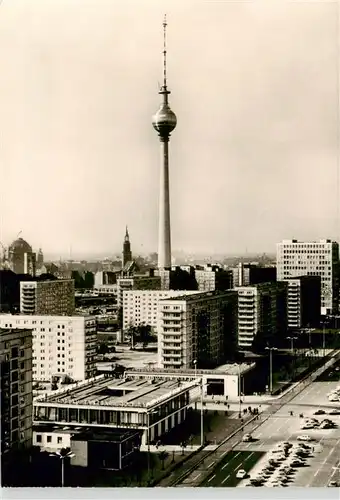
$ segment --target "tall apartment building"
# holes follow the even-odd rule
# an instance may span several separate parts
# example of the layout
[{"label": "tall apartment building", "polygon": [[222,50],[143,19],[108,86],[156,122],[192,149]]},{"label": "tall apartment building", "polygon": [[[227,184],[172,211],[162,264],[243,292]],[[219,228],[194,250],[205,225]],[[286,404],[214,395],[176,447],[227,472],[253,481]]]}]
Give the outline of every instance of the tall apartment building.
[{"label": "tall apartment building", "polygon": [[203,267],[197,266],[195,270],[195,277],[198,287],[198,291],[213,291],[218,290],[222,291],[227,290],[232,288],[232,275],[231,271],[223,269],[221,267],[209,264]]},{"label": "tall apartment building", "polygon": [[117,301],[118,307],[123,307],[123,295],[124,291],[131,290],[161,290],[161,281],[160,277],[154,276],[144,275],[146,276],[134,276],[123,278],[118,278],[117,283]]},{"label": "tall apartment building", "polygon": [[236,267],[232,269],[233,281],[233,287],[253,285],[261,283],[274,282],[276,281],[276,267],[271,266],[265,267],[250,263],[244,263],[240,262]]},{"label": "tall apartment building", "polygon": [[300,242],[296,240],[285,240],[277,244],[277,280],[281,281],[289,278],[306,275],[321,276],[321,314],[336,314],[338,310],[339,294],[339,248],[338,243],[327,239],[316,242]]},{"label": "tall apartment building", "polygon": [[321,297],[321,276],[300,276],[302,277],[291,278],[285,280],[288,286],[287,291],[287,310],[288,328],[292,329],[296,329],[308,327],[318,327],[320,323]]},{"label": "tall apartment building", "polygon": [[160,300],[167,298],[200,293],[196,291],[170,290],[130,290],[123,292],[123,329],[126,330],[131,326],[137,326],[142,324],[149,325],[153,328],[154,332],[158,334],[159,313],[158,309]]},{"label": "tall apartment building", "polygon": [[51,381],[52,377],[57,377],[61,379],[67,375],[76,382],[95,376],[96,370],[95,358],[96,352],[96,321],[93,317],[81,316],[16,315],[0,314],[0,327],[4,328],[27,329],[33,329],[33,381]]},{"label": "tall apartment building", "polygon": [[74,280],[61,280],[31,281],[22,281],[20,284],[20,311],[24,314],[47,315],[65,315],[70,316],[74,314],[75,310],[75,293]]},{"label": "tall apartment building", "polygon": [[260,334],[271,343],[276,339],[283,338],[287,330],[287,283],[263,283],[252,286],[238,287],[235,288],[238,294],[238,345],[240,348],[247,349],[251,348],[256,334]]},{"label": "tall apartment building", "polygon": [[0,370],[1,392],[1,452],[2,460],[5,460],[5,456],[12,450],[19,450],[23,448],[29,448],[32,444],[32,414],[33,410],[32,391],[32,331],[26,328],[22,329],[9,329],[0,328]]},{"label": "tall apartment building", "polygon": [[233,357],[237,340],[237,293],[233,291],[222,292],[218,291],[179,296],[161,300],[159,304],[159,312],[160,316],[158,342],[158,363],[160,367],[172,369],[181,368],[195,368],[194,360],[196,360],[198,368],[210,368],[218,366]]}]

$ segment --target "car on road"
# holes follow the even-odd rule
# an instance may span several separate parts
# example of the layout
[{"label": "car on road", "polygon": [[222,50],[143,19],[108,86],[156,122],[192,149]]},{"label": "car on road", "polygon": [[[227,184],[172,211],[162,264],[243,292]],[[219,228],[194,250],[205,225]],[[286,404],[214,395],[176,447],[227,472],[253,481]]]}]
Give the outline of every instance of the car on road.
[{"label": "car on road", "polygon": [[249,442],[253,441],[253,438],[251,434],[245,434],[242,439],[243,442]]},{"label": "car on road", "polygon": [[336,481],[330,481],[330,484],[329,482],[328,487],[340,487],[340,481],[339,483]]},{"label": "car on road", "polygon": [[297,435],[297,440],[300,441],[308,441],[306,442],[312,441],[312,438],[308,435],[299,435],[298,437]]},{"label": "car on road", "polygon": [[313,415],[322,415],[326,413],[323,409],[319,409],[313,413],[315,414]]},{"label": "car on road", "polygon": [[337,395],[331,395],[333,396],[329,396],[328,398],[330,402],[336,402],[340,401],[339,396]]},{"label": "car on road", "polygon": [[330,411],[329,410],[329,415],[340,415],[340,409],[335,409],[337,408],[333,409]]},{"label": "car on road", "polygon": [[244,469],[240,469],[237,471],[236,478],[240,479],[244,479],[247,475],[247,473]]}]

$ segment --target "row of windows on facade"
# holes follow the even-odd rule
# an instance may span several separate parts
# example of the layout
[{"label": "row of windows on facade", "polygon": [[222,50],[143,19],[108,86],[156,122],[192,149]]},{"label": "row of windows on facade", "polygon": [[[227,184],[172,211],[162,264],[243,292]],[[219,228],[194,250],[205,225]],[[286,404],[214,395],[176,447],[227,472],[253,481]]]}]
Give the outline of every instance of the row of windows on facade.
[{"label": "row of windows on facade", "polygon": [[[38,443],[42,443],[42,436],[41,434],[37,434],[36,437],[36,442]],[[52,437],[51,435],[47,435],[46,438],[47,443],[52,443]],[[63,442],[63,441],[62,437],[58,436],[57,437],[57,444],[62,444]]]}]

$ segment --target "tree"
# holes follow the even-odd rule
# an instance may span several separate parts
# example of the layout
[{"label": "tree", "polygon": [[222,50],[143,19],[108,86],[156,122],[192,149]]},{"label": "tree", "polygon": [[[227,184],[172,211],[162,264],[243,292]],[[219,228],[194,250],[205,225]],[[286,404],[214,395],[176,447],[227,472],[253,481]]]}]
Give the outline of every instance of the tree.
[{"label": "tree", "polygon": [[159,456],[160,461],[161,459],[162,465],[162,470],[164,470],[164,463],[167,457],[168,457],[168,453],[164,450],[162,451],[158,454]]},{"label": "tree", "polygon": [[255,353],[259,353],[261,354],[265,352],[265,347],[267,347],[268,343],[265,335],[260,331],[258,331],[255,335],[252,344],[251,350]]},{"label": "tree", "polygon": [[104,355],[108,353],[109,352],[109,348],[108,347],[105,343],[102,342],[98,345],[97,349],[97,353],[99,354],[103,354]]}]

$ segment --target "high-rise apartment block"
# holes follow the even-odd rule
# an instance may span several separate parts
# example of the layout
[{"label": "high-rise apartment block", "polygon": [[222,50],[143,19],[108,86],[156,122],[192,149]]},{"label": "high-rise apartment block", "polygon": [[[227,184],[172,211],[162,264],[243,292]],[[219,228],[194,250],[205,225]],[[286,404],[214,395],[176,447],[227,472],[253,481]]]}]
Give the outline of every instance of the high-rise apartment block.
[{"label": "high-rise apartment block", "polygon": [[194,368],[196,362],[198,368],[210,368],[215,367],[232,358],[236,347],[237,337],[237,293],[233,290],[223,292],[208,292],[174,297],[161,300],[159,304],[159,310],[158,363],[160,367],[172,369],[187,368]]},{"label": "high-rise apartment block", "polygon": [[253,286],[238,287],[234,289],[238,292],[238,345],[240,348],[247,349],[251,348],[255,337],[258,334],[271,345],[276,339],[283,338],[287,330],[287,283],[264,283]]},{"label": "high-rise apartment block", "polygon": [[196,265],[195,272],[195,277],[199,291],[210,291],[221,290],[219,291],[227,290],[232,288],[232,275],[231,271],[223,269],[221,267],[209,264],[203,267]]},{"label": "high-rise apartment block", "polygon": [[75,293],[74,280],[61,280],[31,281],[22,281],[20,284],[20,311],[24,314],[49,315],[63,315],[70,316],[74,314],[75,310]]},{"label": "high-rise apartment block", "polygon": [[149,325],[153,328],[154,333],[158,333],[159,313],[159,301],[166,298],[194,294],[199,292],[195,291],[171,290],[130,290],[123,292],[123,329],[126,330],[131,326],[138,326],[142,324]]},{"label": "high-rise apartment block", "polygon": [[0,369],[1,391],[1,452],[2,460],[6,460],[6,455],[14,450],[19,450],[23,448],[30,448],[32,444],[32,415],[33,409],[32,394],[32,331],[26,328],[18,329],[0,328]]},{"label": "high-rise apartment block", "polygon": [[96,352],[96,320],[91,317],[75,316],[21,315],[0,314],[0,327],[4,328],[27,329],[33,329],[33,381],[51,381],[52,377],[62,378],[67,376],[76,381],[80,381],[94,376],[96,372],[95,356]]},{"label": "high-rise apartment block", "polygon": [[287,291],[287,309],[288,329],[296,329],[308,327],[318,327],[320,322],[321,298],[321,276],[303,276],[285,280],[288,286]]},{"label": "high-rise apartment block", "polygon": [[277,280],[279,281],[294,277],[306,275],[321,276],[321,314],[336,314],[338,310],[339,294],[339,247],[337,242],[326,239],[315,242],[300,242],[296,240],[285,240],[277,244]]},{"label": "high-rise apartment block", "polygon": [[276,281],[276,267],[270,266],[266,267],[251,263],[239,263],[236,267],[232,269],[233,281],[233,287],[253,285],[261,283],[274,282]]},{"label": "high-rise apartment block", "polygon": [[131,290],[161,290],[161,278],[157,276],[150,275],[140,276],[136,275],[131,277],[123,278],[118,278],[117,283],[117,301],[118,307],[123,307],[123,295],[124,291]]}]

